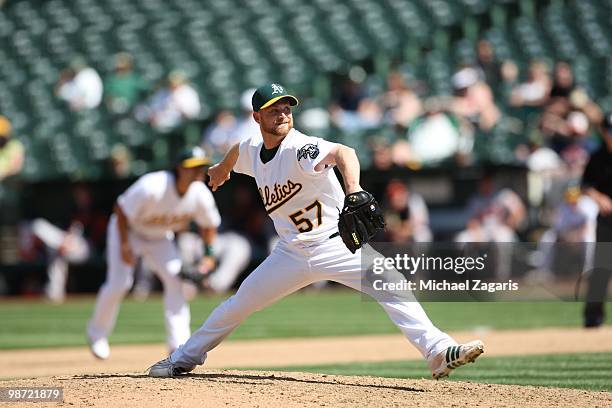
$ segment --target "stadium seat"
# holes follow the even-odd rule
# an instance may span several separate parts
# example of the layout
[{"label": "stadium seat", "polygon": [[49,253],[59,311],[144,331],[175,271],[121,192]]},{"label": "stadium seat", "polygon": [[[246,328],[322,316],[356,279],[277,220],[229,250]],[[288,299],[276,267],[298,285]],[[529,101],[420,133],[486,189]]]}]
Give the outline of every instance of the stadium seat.
[{"label": "stadium seat", "polygon": [[[81,55],[104,76],[111,68],[113,54],[124,50],[133,54],[136,70],[153,84],[160,83],[172,69],[181,69],[187,73],[201,95],[203,120],[208,120],[220,109],[238,109],[240,94],[245,89],[275,78],[305,95],[318,97],[323,104],[329,100],[329,84],[333,75],[347,73],[351,66],[372,60],[375,75],[383,77],[394,61],[409,70],[414,80],[425,84],[426,95],[451,95],[450,78],[457,65],[475,61],[474,47],[478,38],[486,38],[493,44],[497,60],[513,59],[523,68],[534,57],[550,60],[566,59],[571,62],[578,82],[601,104],[609,103],[612,92],[612,38],[609,22],[612,15],[612,3],[608,0],[560,1],[538,2],[531,0],[388,0],[315,0],[305,3],[294,0],[213,1],[185,0],[170,2],[162,0],[48,0],[44,2],[19,1],[7,2],[0,12],[0,111],[10,115],[16,129],[28,133],[32,150],[44,156],[31,159],[38,170],[57,162],[63,173],[92,159],[94,169],[108,157],[110,146],[119,139],[135,149],[146,149],[151,139],[150,131],[139,122],[111,122],[101,106],[98,117],[74,115],[53,95],[53,88],[59,74],[77,55]],[[47,147],[55,152],[68,152],[65,159],[45,154],[36,144],[39,139],[46,143],[53,133],[64,134],[70,143]],[[160,143],[150,154],[160,160],[165,151]],[[359,143],[368,135],[352,136],[352,141]],[[101,174],[93,169],[81,174]],[[34,177],[37,171],[31,170],[26,177]],[[40,171],[39,176],[58,173]],[[138,164],[140,171],[148,166]]]}]

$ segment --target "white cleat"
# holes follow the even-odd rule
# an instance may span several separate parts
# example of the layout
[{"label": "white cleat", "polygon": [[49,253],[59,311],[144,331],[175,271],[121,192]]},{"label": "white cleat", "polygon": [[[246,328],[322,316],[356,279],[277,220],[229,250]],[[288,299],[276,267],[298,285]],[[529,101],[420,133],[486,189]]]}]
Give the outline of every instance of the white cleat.
[{"label": "white cleat", "polygon": [[445,351],[438,354],[435,358],[433,363],[432,376],[435,379],[443,378],[448,376],[452,370],[468,363],[473,363],[484,351],[484,343],[478,339],[465,344],[450,347]]},{"label": "white cleat", "polygon": [[90,350],[95,357],[101,360],[105,360],[109,358],[110,354],[110,349],[108,341],[105,337],[94,341],[92,339],[88,339],[89,341],[89,346]]},{"label": "white cleat", "polygon": [[156,363],[150,367],[148,375],[151,377],[166,378],[170,378],[179,376],[184,375],[190,372],[195,369],[196,365],[188,366],[182,366],[176,363],[171,362],[170,357],[168,357]]}]

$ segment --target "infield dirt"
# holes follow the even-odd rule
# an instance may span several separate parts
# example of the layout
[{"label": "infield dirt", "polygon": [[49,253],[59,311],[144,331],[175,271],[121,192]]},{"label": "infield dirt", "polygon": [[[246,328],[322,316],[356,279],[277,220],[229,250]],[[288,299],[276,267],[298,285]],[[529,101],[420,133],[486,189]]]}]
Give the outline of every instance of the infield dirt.
[{"label": "infield dirt", "polygon": [[[64,403],[37,403],[36,407],[48,406],[103,407],[216,407],[241,406],[257,407],[338,406],[382,407],[397,406],[483,406],[537,406],[612,407],[612,393],[553,388],[404,379],[261,371],[240,371],[219,369],[235,367],[261,367],[418,359],[418,353],[399,335],[232,341],[225,342],[211,354],[206,366],[200,367],[187,377],[176,379],[154,379],[146,376],[146,367],[164,356],[164,347],[160,345],[114,346],[110,360],[102,362],[94,360],[85,347],[29,350],[9,350],[0,352],[0,369],[1,387],[59,386],[64,388]],[[473,332],[451,333],[459,342],[481,337],[486,343],[486,356],[612,351],[612,327],[595,330],[569,329],[550,329],[494,332]],[[15,403],[0,403],[0,406],[14,407]],[[7,380],[21,377],[40,377]]]},{"label": "infield dirt", "polygon": [[[64,403],[36,403],[37,407],[48,406],[105,407],[174,407],[315,407],[459,407],[463,406],[498,407],[548,407],[571,406],[576,408],[587,407],[606,407],[612,405],[612,393],[566,389],[425,380],[414,380],[281,372],[205,370],[201,368],[189,376],[177,379],[151,379],[142,374],[111,374],[83,375],[23,380],[14,383],[20,387],[41,386],[55,386],[64,387]],[[14,381],[2,382],[2,386],[12,386]],[[15,406],[14,402],[3,405]]]}]

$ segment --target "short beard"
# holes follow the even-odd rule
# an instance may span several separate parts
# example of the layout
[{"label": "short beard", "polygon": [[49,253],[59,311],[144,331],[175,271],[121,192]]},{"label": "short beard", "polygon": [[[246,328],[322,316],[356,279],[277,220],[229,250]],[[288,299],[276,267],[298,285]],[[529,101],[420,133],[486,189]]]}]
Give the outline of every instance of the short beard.
[{"label": "short beard", "polygon": [[274,129],[269,132],[269,133],[276,136],[283,137],[287,135],[289,131],[285,132],[280,132],[275,129]]},{"label": "short beard", "polygon": [[292,121],[288,123],[288,129],[286,132],[277,130],[278,129],[274,126],[270,127],[269,129],[265,129],[266,133],[272,134],[272,135],[280,137],[285,137],[293,127],[293,125]]}]

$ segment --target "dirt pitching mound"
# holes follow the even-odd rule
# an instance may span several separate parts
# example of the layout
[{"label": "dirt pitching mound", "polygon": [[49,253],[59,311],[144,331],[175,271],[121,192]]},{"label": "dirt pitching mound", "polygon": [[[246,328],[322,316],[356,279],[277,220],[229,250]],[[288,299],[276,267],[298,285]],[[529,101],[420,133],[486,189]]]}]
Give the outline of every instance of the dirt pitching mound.
[{"label": "dirt pitching mound", "polygon": [[[368,335],[362,336],[225,341],[208,356],[205,367],[209,369],[225,369],[266,367],[271,369],[275,367],[363,362],[423,360],[417,350],[409,345],[405,338],[399,334],[391,335]],[[142,345],[113,345],[110,359],[105,361],[96,360],[86,347],[19,350],[0,350],[0,380],[8,379],[68,375],[136,372],[164,357],[168,353],[164,344]],[[605,352],[612,351],[612,327],[604,327],[597,330],[587,330],[576,328],[552,328],[536,330],[457,332],[449,333],[460,343],[479,338],[485,342],[486,358],[494,356],[562,353]]]},{"label": "dirt pitching mound", "polygon": [[219,370],[206,370],[202,368],[189,375],[178,379],[160,379],[148,378],[145,373],[82,375],[10,381],[2,381],[2,387],[60,386],[64,388],[64,403],[40,403],[35,406],[124,407],[214,407],[243,406],[258,407],[301,407],[305,406],[358,407],[439,407],[444,406],[523,407],[571,406],[576,407],[612,406],[612,393],[553,388],[479,384],[474,383],[424,380],[416,380],[278,372]]}]

